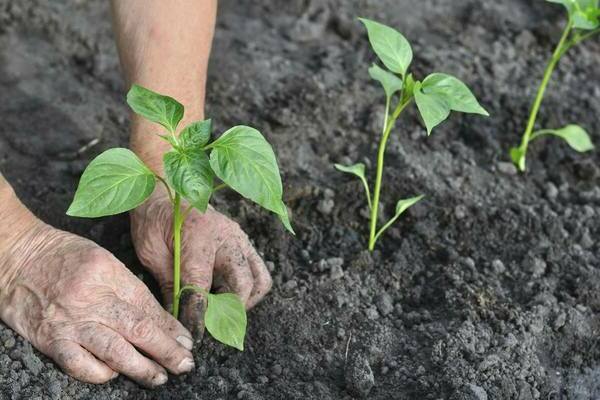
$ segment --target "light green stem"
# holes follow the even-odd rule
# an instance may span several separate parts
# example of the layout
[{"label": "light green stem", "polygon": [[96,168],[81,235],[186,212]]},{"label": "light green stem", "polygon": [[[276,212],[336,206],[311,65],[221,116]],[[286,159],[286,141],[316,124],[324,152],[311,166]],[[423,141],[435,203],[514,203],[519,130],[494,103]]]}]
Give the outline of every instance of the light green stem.
[{"label": "light green stem", "polygon": [[389,111],[389,99],[386,105],[386,110],[384,126],[378,152],[378,156],[376,178],[370,218],[370,232],[368,249],[372,252],[374,249],[377,238],[377,226],[379,202],[381,191],[385,152],[388,139],[397,119],[403,110],[407,107],[411,100],[409,100],[399,104],[391,117],[388,117]]},{"label": "light green stem", "polygon": [[176,319],[178,318],[181,280],[181,232],[184,218],[181,212],[181,196],[176,192],[173,207],[173,281],[173,305],[172,314]]},{"label": "light green stem", "polygon": [[572,21],[570,20],[567,25],[550,61],[545,70],[544,76],[531,109],[527,126],[522,139],[519,149],[525,154],[532,135],[536,120],[549,82],[557,64],[564,53],[570,48],[570,44],[566,43],[572,28]]}]

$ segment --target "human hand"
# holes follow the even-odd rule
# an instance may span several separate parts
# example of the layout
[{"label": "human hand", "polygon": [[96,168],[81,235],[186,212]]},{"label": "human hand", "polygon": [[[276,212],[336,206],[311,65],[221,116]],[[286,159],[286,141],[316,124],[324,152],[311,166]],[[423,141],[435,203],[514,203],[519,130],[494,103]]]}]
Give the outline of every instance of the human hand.
[{"label": "human hand", "polygon": [[[182,285],[196,285],[208,291],[213,285],[218,291],[236,293],[248,309],[257,304],[271,288],[272,279],[264,263],[251,244],[247,236],[236,223],[210,207],[204,215],[194,210],[190,212],[183,226],[181,256],[181,275]],[[148,268],[160,285],[165,304],[170,310],[173,300],[173,253],[172,234],[173,230],[172,205],[165,190],[158,187],[151,198],[131,213],[132,238],[140,261]],[[204,302],[200,293],[183,296],[180,307],[181,322],[199,339],[203,336],[203,326]]]},{"label": "human hand", "polygon": [[[104,383],[121,373],[148,387],[154,387],[167,381],[166,369],[175,374],[191,371],[194,366],[191,350],[192,342],[190,333],[164,310],[144,284],[110,253],[89,240],[51,227],[37,220],[24,224],[28,230],[13,236],[10,246],[0,246],[0,318],[39,350],[51,358],[70,375],[85,382]],[[0,235],[5,240],[7,235]]]}]

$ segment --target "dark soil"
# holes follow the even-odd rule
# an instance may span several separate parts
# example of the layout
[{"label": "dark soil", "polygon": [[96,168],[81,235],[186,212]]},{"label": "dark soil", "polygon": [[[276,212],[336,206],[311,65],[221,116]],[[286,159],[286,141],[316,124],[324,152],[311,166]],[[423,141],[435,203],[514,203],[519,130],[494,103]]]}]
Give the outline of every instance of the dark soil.
[{"label": "dark soil", "polygon": [[[221,194],[216,205],[243,225],[274,269],[274,290],[250,315],[245,353],[224,347],[207,337],[196,352],[197,370],[154,391],[143,390],[123,377],[103,386],[85,385],[68,377],[5,326],[0,325],[0,399],[348,399],[362,395],[370,399],[551,399],[600,399],[600,185],[600,155],[578,155],[556,139],[534,143],[529,153],[529,173],[520,176],[508,162],[507,149],[518,143],[531,100],[565,19],[561,7],[539,0],[275,0],[247,1],[223,0],[221,6],[209,80],[207,110],[219,129],[243,122],[260,128],[276,148],[298,237],[286,236],[276,219],[232,194]],[[25,202],[45,221],[89,237],[112,251],[150,284],[133,253],[126,216],[91,221],[68,219],[64,214],[85,164],[105,148],[127,144],[128,116],[110,25],[108,2],[101,0],[0,0],[0,167]],[[367,222],[361,185],[331,168],[334,162],[360,161],[373,165],[382,114],[383,93],[366,75],[373,56],[357,16],[367,16],[395,26],[409,38],[415,50],[414,71],[419,78],[434,70],[454,74],[468,83],[493,117],[454,116],[428,139],[414,109],[404,116],[391,141],[387,155],[385,202],[389,213],[396,200],[422,193],[428,198],[410,210],[382,241],[374,256],[364,252]],[[571,52],[559,66],[540,116],[540,126],[556,127],[576,121],[587,128],[600,144],[600,41],[595,40]]]}]

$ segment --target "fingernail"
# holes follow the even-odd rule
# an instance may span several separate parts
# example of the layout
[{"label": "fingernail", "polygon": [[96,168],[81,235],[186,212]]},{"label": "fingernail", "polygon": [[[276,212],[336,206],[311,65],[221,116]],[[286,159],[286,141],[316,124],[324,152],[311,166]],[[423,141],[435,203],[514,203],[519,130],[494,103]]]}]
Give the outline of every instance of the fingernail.
[{"label": "fingernail", "polygon": [[195,366],[194,361],[190,358],[184,358],[180,363],[178,367],[179,371],[183,372],[187,372],[191,371],[194,367]]},{"label": "fingernail", "polygon": [[119,374],[115,371],[114,371],[110,379],[112,380],[113,379],[117,378]]},{"label": "fingernail", "polygon": [[160,373],[152,379],[152,385],[156,387],[162,385],[167,382],[168,376],[162,373]]},{"label": "fingernail", "polygon": [[176,338],[176,341],[180,343],[186,349],[191,351],[193,347],[193,343],[191,339],[188,337],[181,335]]}]

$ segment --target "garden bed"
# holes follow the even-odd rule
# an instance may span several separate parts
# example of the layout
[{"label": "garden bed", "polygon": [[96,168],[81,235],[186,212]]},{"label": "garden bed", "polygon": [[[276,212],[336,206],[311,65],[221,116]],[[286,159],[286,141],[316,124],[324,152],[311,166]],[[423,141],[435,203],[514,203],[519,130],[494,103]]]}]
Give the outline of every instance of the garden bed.
[{"label": "garden bed", "polygon": [[[246,2],[223,0],[221,6],[209,76],[207,110],[218,130],[240,123],[256,126],[275,145],[297,237],[286,236],[277,219],[229,193],[219,193],[215,205],[241,223],[273,269],[274,287],[268,298],[250,313],[245,353],[227,348],[206,336],[202,347],[195,350],[197,370],[151,392],[121,377],[104,386],[86,385],[69,378],[10,329],[0,324],[0,399],[342,399],[368,392],[368,399],[592,399],[600,397],[600,184],[600,157],[597,152],[580,155],[556,138],[533,143],[528,154],[528,172],[521,176],[509,162],[508,149],[518,143],[544,67],[564,24],[564,10],[545,1],[409,0],[285,0]],[[0,168],[27,205],[48,223],[89,237],[113,252],[154,288],[134,256],[126,215],[94,221],[70,219],[64,214],[82,171],[91,158],[107,148],[127,145],[127,111],[106,1],[0,1]],[[368,78],[367,69],[374,57],[357,16],[366,16],[396,27],[410,40],[415,51],[413,72],[420,78],[431,69],[453,74],[468,84],[492,117],[455,115],[428,138],[414,109],[403,116],[389,142],[383,200],[389,214],[396,200],[423,193],[428,197],[409,210],[381,239],[374,254],[365,253],[368,224],[361,183],[333,169],[333,162],[364,161],[372,174],[384,99],[379,86]],[[540,126],[557,128],[573,121],[583,125],[600,144],[600,39],[571,51],[560,64],[540,114]]]}]

